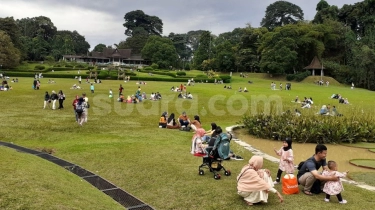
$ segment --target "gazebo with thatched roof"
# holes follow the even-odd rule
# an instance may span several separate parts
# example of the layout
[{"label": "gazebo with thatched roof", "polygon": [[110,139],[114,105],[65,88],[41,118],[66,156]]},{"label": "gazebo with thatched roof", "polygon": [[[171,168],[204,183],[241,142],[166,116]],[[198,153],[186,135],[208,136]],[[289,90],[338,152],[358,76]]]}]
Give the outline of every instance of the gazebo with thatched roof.
[{"label": "gazebo with thatched roof", "polygon": [[315,70],[320,70],[320,75],[323,76],[324,76],[324,69],[325,69],[319,60],[317,56],[315,56],[309,66],[308,66],[303,69],[308,70],[312,70],[312,76],[315,76]]}]

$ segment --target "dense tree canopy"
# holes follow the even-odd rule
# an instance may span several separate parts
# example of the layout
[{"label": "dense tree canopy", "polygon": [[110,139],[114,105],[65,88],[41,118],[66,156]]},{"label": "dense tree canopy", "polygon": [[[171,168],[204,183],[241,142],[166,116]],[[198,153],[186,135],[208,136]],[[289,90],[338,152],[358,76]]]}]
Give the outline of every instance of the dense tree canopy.
[{"label": "dense tree canopy", "polygon": [[149,36],[154,35],[160,36],[163,32],[163,22],[159,17],[155,16],[151,16],[146,14],[141,10],[137,10],[126,13],[124,17],[125,21],[126,22],[122,25],[126,28],[125,33],[126,37],[127,36],[126,40],[119,43],[119,48],[128,48],[132,49],[132,53],[136,54],[140,54],[142,49],[143,49]]},{"label": "dense tree canopy", "polygon": [[[212,39],[211,34],[209,31],[205,31],[200,35],[198,49],[195,51],[194,56],[194,67],[197,69],[203,70],[203,66],[202,65],[203,61],[212,59],[213,58],[212,51]],[[207,70],[209,69],[204,69]]]},{"label": "dense tree canopy", "polygon": [[26,50],[21,37],[21,31],[13,17],[7,17],[5,18],[0,18],[0,30],[1,30],[7,34],[11,40],[12,43],[14,47],[18,49],[20,52],[22,57],[25,57],[26,53]]},{"label": "dense tree canopy", "polygon": [[20,53],[18,49],[14,46],[10,37],[7,33],[1,30],[0,31],[0,65],[5,68],[12,68],[17,66],[20,60]]},{"label": "dense tree canopy", "polygon": [[265,16],[262,20],[261,22],[261,26],[269,29],[273,29],[279,26],[283,26],[289,24],[297,23],[299,21],[304,19],[304,14],[301,8],[298,6],[289,2],[285,1],[276,1],[276,2],[272,4],[267,7]]},{"label": "dense tree canopy", "polygon": [[325,0],[321,0],[318,4],[316,10],[317,12],[314,18],[313,22],[316,23],[322,23],[326,20],[338,20],[338,18],[339,8],[336,6],[330,6]]},{"label": "dense tree canopy", "polygon": [[106,48],[106,45],[101,43],[97,45],[96,45],[93,50],[95,52],[103,52],[103,49]]},{"label": "dense tree canopy", "polygon": [[[344,83],[354,82],[356,86],[375,90],[375,0],[364,0],[351,5],[345,5],[341,8],[328,4],[327,0],[320,0],[316,6],[316,15],[312,21],[303,21],[303,12],[300,7],[289,2],[283,1],[278,1],[268,6],[262,22],[263,27],[255,28],[248,25],[244,28],[236,28],[232,31],[221,33],[216,36],[205,30],[193,30],[186,33],[171,33],[167,36],[161,37],[163,30],[163,22],[159,17],[147,15],[141,10],[133,11],[126,13],[124,27],[126,28],[124,40],[114,47],[132,49],[132,54],[138,54],[156,64],[161,68],[167,68],[171,66],[178,68],[192,67],[200,70],[264,72],[280,74],[293,74],[304,71],[304,67],[310,64],[311,60],[316,56],[320,59],[326,69],[325,73]],[[0,54],[3,63],[7,62],[6,66],[12,66],[19,61],[18,56],[22,55],[20,60],[43,60],[60,59],[63,54],[86,54],[90,46],[77,31],[59,31],[50,19],[43,16],[31,18],[25,18],[15,21],[12,17],[0,18],[1,41],[9,40],[8,51]],[[106,46],[98,43],[93,50],[100,51]]]},{"label": "dense tree canopy", "polygon": [[126,28],[125,35],[130,36],[135,36],[139,34],[155,35],[159,35],[160,36],[163,32],[163,23],[161,19],[155,16],[151,16],[146,14],[141,10],[136,10],[126,13],[124,17],[125,21],[126,22],[122,25]]},{"label": "dense tree canopy", "polygon": [[149,37],[146,44],[142,50],[142,56],[145,58],[150,60],[161,68],[168,68],[175,65],[177,61],[178,55],[172,41],[168,38],[164,38],[159,36],[154,36]]}]

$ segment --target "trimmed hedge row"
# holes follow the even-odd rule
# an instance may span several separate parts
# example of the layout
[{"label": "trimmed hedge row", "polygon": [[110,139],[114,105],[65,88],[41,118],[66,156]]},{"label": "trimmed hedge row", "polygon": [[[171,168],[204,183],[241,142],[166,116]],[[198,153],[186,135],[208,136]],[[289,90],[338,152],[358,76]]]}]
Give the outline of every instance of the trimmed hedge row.
[{"label": "trimmed hedge row", "polygon": [[289,74],[286,76],[286,80],[289,81],[297,80],[295,81],[300,82],[302,81],[306,78],[312,74],[308,71],[307,71],[305,72],[304,72],[296,74]]},{"label": "trimmed hedge row", "polygon": [[[137,76],[137,74],[133,72],[126,71],[125,74],[127,76],[131,76],[131,80],[154,81],[161,81],[178,82],[182,82],[186,83],[188,78],[189,80],[192,76],[176,76],[175,72],[164,72],[160,71],[156,72],[152,71],[151,73],[155,74],[171,76],[171,78],[160,78],[151,76],[147,77]],[[19,72],[13,71],[7,71],[5,75],[12,77],[34,77],[36,72],[43,72],[43,77],[48,78],[73,78],[77,75],[73,74],[63,74],[48,72],[46,70],[42,71]],[[111,71],[109,76],[107,71],[98,71],[98,76],[96,77],[100,79],[104,79],[117,80],[118,78],[118,71]],[[196,82],[201,82],[206,83],[206,81],[209,83],[215,83],[215,78],[200,77],[202,76],[194,78]],[[54,70],[57,71],[64,71],[69,70],[76,71],[69,68],[63,67],[55,67]],[[221,76],[220,78],[226,83],[230,83],[230,79],[225,79],[231,77],[227,76]],[[87,76],[90,72],[86,72]],[[142,72],[147,72],[146,70]]]},{"label": "trimmed hedge row", "polygon": [[296,116],[286,112],[285,114],[279,115],[267,115],[261,114],[244,116],[242,121],[250,135],[254,135],[261,138],[268,139],[282,140],[290,136],[294,141],[304,143],[338,143],[347,142],[352,143],[365,141],[368,142],[375,142],[375,127],[374,118],[371,116],[354,115],[349,117],[338,117],[314,115],[312,116]]}]

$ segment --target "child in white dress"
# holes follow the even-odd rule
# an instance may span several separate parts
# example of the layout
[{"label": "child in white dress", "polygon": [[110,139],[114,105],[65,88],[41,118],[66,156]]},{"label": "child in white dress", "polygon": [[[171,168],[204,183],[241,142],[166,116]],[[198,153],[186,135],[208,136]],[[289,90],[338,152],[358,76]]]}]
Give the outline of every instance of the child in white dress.
[{"label": "child in white dress", "polygon": [[283,145],[278,151],[274,148],[275,153],[279,156],[280,156],[279,170],[278,170],[276,179],[274,183],[275,184],[281,183],[280,182],[280,178],[283,171],[284,171],[288,174],[293,174],[294,172],[294,165],[293,161],[294,161],[292,146],[292,141],[290,138],[286,138],[284,142],[283,140]]},{"label": "child in white dress", "polygon": [[[342,197],[341,193],[344,189],[341,181],[340,180],[338,181],[327,181],[324,186],[323,191],[324,192],[326,193],[326,197],[324,200],[327,202],[331,201],[330,200],[330,196],[332,195],[336,195],[338,199],[340,204],[345,204],[348,202],[347,201],[342,199]],[[327,171],[328,170],[323,171],[322,175],[325,176],[334,176],[342,178],[346,176],[348,172],[341,173],[337,171],[337,163],[334,161],[328,161],[328,168],[331,170]]]}]

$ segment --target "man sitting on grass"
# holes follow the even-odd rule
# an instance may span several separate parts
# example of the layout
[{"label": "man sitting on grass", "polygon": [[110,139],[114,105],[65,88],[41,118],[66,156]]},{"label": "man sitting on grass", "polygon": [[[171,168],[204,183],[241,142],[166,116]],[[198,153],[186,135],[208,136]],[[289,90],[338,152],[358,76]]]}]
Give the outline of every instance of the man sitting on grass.
[{"label": "man sitting on grass", "polygon": [[179,117],[179,119],[180,125],[186,127],[190,124],[190,120],[186,114],[185,110]]}]

